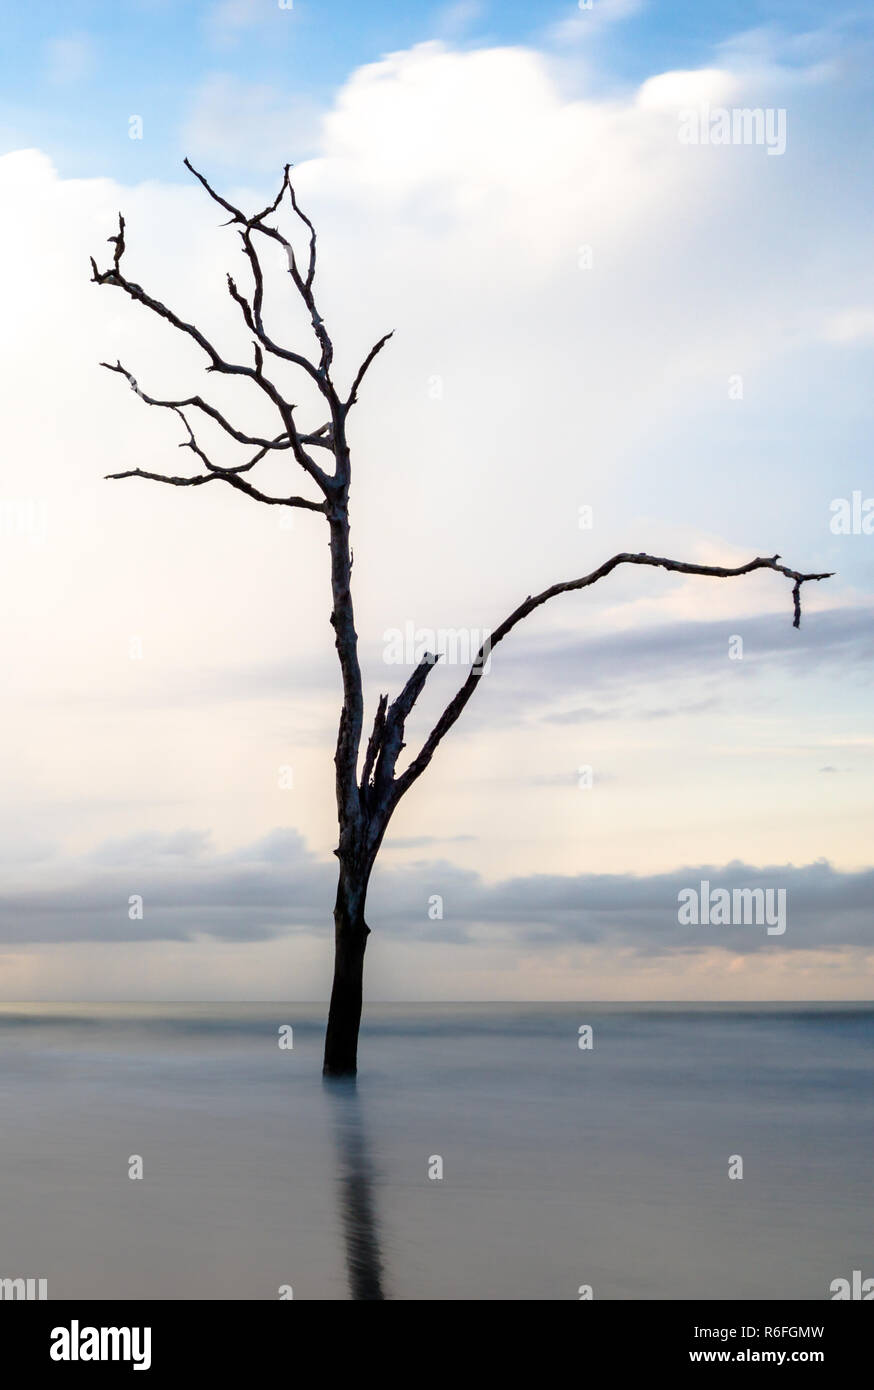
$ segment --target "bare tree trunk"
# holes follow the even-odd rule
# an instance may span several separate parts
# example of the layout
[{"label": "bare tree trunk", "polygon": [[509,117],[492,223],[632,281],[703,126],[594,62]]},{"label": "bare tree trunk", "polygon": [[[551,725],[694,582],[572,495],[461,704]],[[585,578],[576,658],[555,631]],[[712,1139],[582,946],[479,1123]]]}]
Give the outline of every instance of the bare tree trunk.
[{"label": "bare tree trunk", "polygon": [[356,1075],[358,1037],[362,1008],[363,964],[369,929],[364,919],[364,905],[368,878],[361,870],[349,869],[341,865],[334,911],[335,933],[335,966],[326,1037],[323,1070],[323,1075],[337,1077]]}]

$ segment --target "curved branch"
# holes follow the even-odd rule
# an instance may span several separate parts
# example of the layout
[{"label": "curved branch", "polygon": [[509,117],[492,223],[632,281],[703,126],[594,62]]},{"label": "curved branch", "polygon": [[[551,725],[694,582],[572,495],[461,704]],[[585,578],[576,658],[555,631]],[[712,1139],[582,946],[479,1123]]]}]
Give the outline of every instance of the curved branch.
[{"label": "curved branch", "polygon": [[643,553],[636,554],[623,552],[614,556],[591,573],[578,579],[556,584],[534,596],[529,596],[495,630],[480,649],[463,684],[445,709],[425,741],[420,752],[392,785],[390,809],[394,808],[400,798],[425,770],[443,738],[456,722],[478,685],[483,674],[488,654],[520,621],[554,596],[592,586],[622,564],[642,565],[662,568],[673,572],[723,578],[739,577],[761,569],[770,569],[793,580],[793,627],[799,627],[801,614],[801,587],[803,583],[830,578],[832,573],[815,573],[805,574],[778,563],[781,556],[760,557],[737,567],[710,566],[672,560]]},{"label": "curved branch", "polygon": [[355,377],[348,397],[344,405],[344,411],[348,412],[357,399],[357,392],[369,367],[384,346],[393,337],[394,329],[384,335],[371,349],[364,360]]},{"label": "curved branch", "polygon": [[326,504],[295,496],[284,498],[278,498],[263,493],[231,471],[215,471],[190,477],[179,477],[157,474],[137,468],[110,475],[104,475],[106,480],[115,480],[138,477],[180,487],[197,486],[218,480],[224,481],[253,499],[266,504],[300,508],[322,513],[326,511]]},{"label": "curved branch", "polygon": [[316,249],[317,237],[315,227],[307,215],[302,211],[297,202],[294,188],[289,178],[291,165],[287,165],[285,171],[285,178],[294,212],[310,231],[309,247],[309,263],[305,283],[306,289],[311,287],[315,276],[316,262]]}]

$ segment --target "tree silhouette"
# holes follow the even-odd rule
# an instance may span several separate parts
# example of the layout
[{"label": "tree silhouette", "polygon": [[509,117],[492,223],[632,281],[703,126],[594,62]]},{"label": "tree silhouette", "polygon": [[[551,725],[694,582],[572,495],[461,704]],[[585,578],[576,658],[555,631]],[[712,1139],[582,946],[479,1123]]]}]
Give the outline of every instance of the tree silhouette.
[{"label": "tree silhouette", "polygon": [[[731,579],[767,568],[793,581],[794,627],[800,625],[802,584],[831,576],[801,573],[780,563],[780,556],[759,557],[735,568],[688,563],[642,553],[617,553],[586,576],[555,584],[519,604],[482,645],[461,685],[412,759],[399,771],[406,722],[438,657],[426,653],[395,698],[380,695],[362,760],[364,701],[353,609],[349,511],[351,460],[346,424],[367,371],[393,334],[387,333],[369,350],[344,397],[332,378],[333,343],[314,298],[318,238],[313,224],[298,204],[287,164],[278,194],[265,209],[249,217],[218,194],[186,158],[185,165],[238,229],[251,275],[250,297],[243,294],[229,274],[226,285],[252,337],[253,362],[249,365],[226,360],[204,333],[126,277],[121,265],[125,251],[125,222],[120,213],[111,268],[102,271],[91,261],[93,282],[117,287],[195,342],[209,358],[206,372],[250,379],[276,410],[280,429],[271,439],[239,430],[221,411],[198,395],[170,401],[146,395],[123,364],[100,364],[123,376],[147,404],[177,413],[187,434],[182,444],[194,453],[205,470],[192,476],[168,476],[136,468],[107,476],[114,478],[140,477],[182,488],[222,482],[260,503],[322,513],[329,527],[333,608],[330,616],[342,679],[343,695],[335,752],[339,874],[335,907],[335,967],[324,1054],[324,1073],[329,1076],[355,1075],[362,1002],[363,963],[369,928],[365,921],[365,902],[370,876],[386,830],[399,801],[428,767],[436,750],[477,689],[491,651],[529,614],[556,596],[589,587],[624,565],[648,566],[685,574]],[[317,349],[311,357],[275,342],[263,324],[265,282],[259,251],[266,241],[284,257],[293,286],[310,319]],[[264,370],[267,357],[291,364],[305,374],[324,400],[328,420],[310,432],[299,428],[293,406]],[[266,457],[289,451],[318,496],[272,496],[253,485],[251,473]],[[212,461],[198,442],[187,412],[198,411],[253,455],[237,465],[223,466]],[[288,237],[271,222],[286,200],[309,242],[303,269]],[[316,461],[320,450],[328,467]]]}]

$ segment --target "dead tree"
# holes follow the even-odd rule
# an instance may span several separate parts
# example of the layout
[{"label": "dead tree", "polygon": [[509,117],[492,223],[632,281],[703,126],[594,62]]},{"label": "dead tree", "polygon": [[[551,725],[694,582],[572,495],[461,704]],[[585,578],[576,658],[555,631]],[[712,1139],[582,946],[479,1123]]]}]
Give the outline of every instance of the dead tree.
[{"label": "dead tree", "polygon": [[[364,725],[363,688],[353,610],[349,512],[351,473],[348,418],[368,369],[392,335],[384,334],[366,354],[345,396],[332,378],[333,343],[314,297],[317,240],[314,225],[298,204],[287,165],[277,197],[265,208],[250,217],[219,195],[186,159],[186,166],[239,232],[252,283],[247,297],[228,274],[227,290],[239,308],[254,349],[252,364],[227,361],[205,334],[127,277],[122,267],[125,250],[125,221],[120,214],[111,267],[101,272],[92,259],[92,278],[97,284],[115,286],[195,342],[208,359],[205,371],[249,380],[276,410],[279,431],[270,439],[240,429],[198,394],[174,401],[147,396],[122,364],[100,364],[125,377],[146,404],[176,412],[186,433],[183,443],[198,458],[203,470],[191,476],[171,476],[138,469],[107,475],[112,478],[140,477],[182,488],[222,482],[262,504],[302,509],[323,515],[329,528],[333,627],[343,692],[335,754],[339,873],[335,908],[335,967],[324,1055],[325,1075],[355,1075],[362,1000],[363,963],[369,928],[365,921],[365,902],[370,876],[386,830],[398,803],[428,767],[435,752],[476,691],[489,653],[528,615],[556,596],[592,586],[623,565],[648,566],[683,574],[730,578],[770,569],[792,581],[795,628],[800,622],[802,584],[831,576],[803,573],[781,564],[779,555],[755,558],[737,567],[694,564],[641,553],[617,553],[586,576],[555,584],[525,599],[494,631],[414,757],[399,771],[406,723],[438,657],[427,653],[392,700],[381,694],[361,760]],[[259,250],[270,243],[286,262],[289,276],[311,322],[315,345],[311,356],[278,343],[264,325],[263,310],[265,283]],[[327,421],[311,431],[300,427],[292,405],[264,369],[269,358],[297,367],[324,399]],[[251,482],[253,470],[266,456],[287,453],[307,478],[313,496],[267,494]],[[230,467],[213,462],[199,444],[191,423],[192,411],[208,419],[253,455]],[[300,261],[289,238],[274,223],[285,199],[309,243],[307,253]]]}]

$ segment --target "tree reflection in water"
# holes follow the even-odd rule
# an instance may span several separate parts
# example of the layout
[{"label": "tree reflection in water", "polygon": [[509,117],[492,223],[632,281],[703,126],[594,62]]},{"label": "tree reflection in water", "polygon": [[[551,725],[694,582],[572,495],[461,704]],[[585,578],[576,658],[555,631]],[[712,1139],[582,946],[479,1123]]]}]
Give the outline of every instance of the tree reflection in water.
[{"label": "tree reflection in water", "polygon": [[350,1293],[353,1300],[381,1300],[385,1298],[382,1285],[383,1274],[378,1225],[373,1202],[373,1175],[360,1097],[355,1078],[324,1078],[324,1084],[332,1114],[338,1162],[339,1203],[344,1235]]}]

